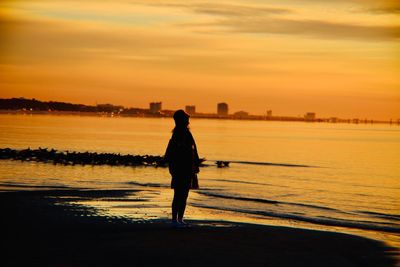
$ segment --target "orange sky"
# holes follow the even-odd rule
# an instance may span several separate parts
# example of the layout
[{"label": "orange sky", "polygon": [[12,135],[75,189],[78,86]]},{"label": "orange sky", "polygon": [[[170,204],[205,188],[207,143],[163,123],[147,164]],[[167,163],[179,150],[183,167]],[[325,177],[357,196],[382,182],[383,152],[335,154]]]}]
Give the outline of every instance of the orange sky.
[{"label": "orange sky", "polygon": [[216,112],[216,102],[227,102],[232,112],[244,110],[254,114],[263,114],[270,108],[277,115],[301,115],[312,110],[320,117],[337,116],[347,118],[400,119],[400,1],[338,0],[313,1],[309,0],[184,1],[76,0],[6,0],[0,2],[0,98],[22,97],[90,104],[109,103],[138,107],[147,107],[149,101],[163,101],[163,108],[175,109],[194,104],[199,112]]}]

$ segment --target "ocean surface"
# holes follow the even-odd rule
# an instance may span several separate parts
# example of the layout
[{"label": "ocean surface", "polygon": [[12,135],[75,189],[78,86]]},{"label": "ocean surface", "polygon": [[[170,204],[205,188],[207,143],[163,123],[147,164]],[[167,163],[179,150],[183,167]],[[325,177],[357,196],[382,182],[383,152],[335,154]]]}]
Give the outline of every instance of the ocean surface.
[{"label": "ocean surface", "polygon": [[[273,225],[279,225],[351,233],[383,241],[400,248],[400,129],[399,125],[363,124],[342,124],[192,119],[190,127],[196,140],[200,156],[207,159],[199,175],[201,189],[191,191],[187,211],[187,219],[225,220]],[[65,151],[100,152],[146,155],[163,155],[174,125],[171,118],[141,118],[41,115],[2,115],[0,117],[0,148],[24,149],[29,148],[52,148]],[[166,168],[109,166],[68,166],[10,160],[0,160],[0,190],[31,190],[49,188],[125,189],[138,191],[125,198],[78,202],[99,208],[104,214],[128,217],[136,220],[169,219],[172,194],[170,187],[170,176]],[[231,161],[228,168],[217,168],[215,160]]]}]

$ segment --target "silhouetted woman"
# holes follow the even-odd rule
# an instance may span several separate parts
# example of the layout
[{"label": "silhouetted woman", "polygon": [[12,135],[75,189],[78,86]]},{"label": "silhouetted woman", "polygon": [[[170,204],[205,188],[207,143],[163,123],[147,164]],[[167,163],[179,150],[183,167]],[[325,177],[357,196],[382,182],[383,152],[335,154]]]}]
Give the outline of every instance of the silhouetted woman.
[{"label": "silhouetted woman", "polygon": [[166,151],[165,158],[169,164],[169,171],[172,177],[171,186],[174,190],[174,196],[172,204],[172,221],[173,225],[178,227],[183,226],[186,224],[183,220],[187,200],[190,188],[198,188],[197,175],[199,171],[199,157],[194,139],[188,127],[189,125],[189,115],[182,110],[178,110],[174,114],[175,127]]}]

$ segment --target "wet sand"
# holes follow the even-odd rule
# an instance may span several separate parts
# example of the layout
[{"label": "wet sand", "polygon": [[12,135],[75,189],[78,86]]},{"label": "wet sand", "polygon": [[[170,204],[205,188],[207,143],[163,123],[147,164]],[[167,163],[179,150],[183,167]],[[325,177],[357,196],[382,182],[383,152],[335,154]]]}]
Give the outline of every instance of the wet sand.
[{"label": "wet sand", "polygon": [[108,190],[53,190],[6,192],[0,192],[1,219],[4,226],[0,228],[3,251],[2,266],[341,266],[397,266],[393,256],[396,251],[380,242],[346,234],[282,227],[207,221],[191,221],[192,227],[185,229],[174,229],[165,221],[158,220],[145,222],[132,221],[125,218],[107,217],[101,216],[93,209],[84,206],[72,205],[68,201],[86,200],[107,197],[123,197],[136,191]]}]

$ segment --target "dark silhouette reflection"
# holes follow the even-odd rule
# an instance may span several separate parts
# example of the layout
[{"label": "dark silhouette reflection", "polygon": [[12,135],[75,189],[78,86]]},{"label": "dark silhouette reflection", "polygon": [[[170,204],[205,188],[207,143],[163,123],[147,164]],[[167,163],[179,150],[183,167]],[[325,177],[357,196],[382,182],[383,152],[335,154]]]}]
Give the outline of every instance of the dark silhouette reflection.
[{"label": "dark silhouette reflection", "polygon": [[172,175],[171,186],[174,190],[174,197],[172,203],[172,220],[173,226],[182,227],[186,225],[186,224],[183,220],[189,189],[193,188],[194,189],[198,188],[197,174],[199,171],[199,166],[200,162],[195,141],[188,127],[189,125],[189,115],[182,110],[179,110],[174,113],[175,128],[173,129],[173,133],[168,145],[165,155],[165,160],[168,161],[170,174]]}]

